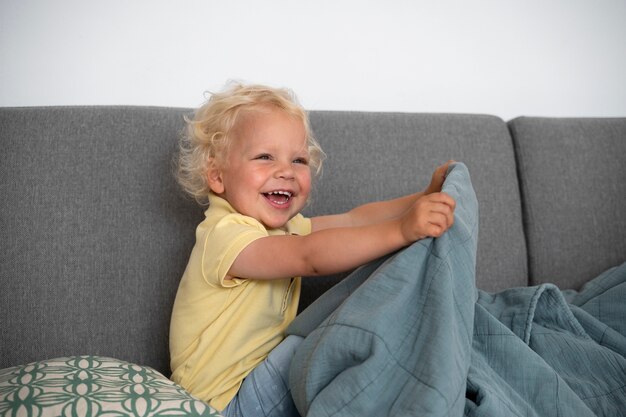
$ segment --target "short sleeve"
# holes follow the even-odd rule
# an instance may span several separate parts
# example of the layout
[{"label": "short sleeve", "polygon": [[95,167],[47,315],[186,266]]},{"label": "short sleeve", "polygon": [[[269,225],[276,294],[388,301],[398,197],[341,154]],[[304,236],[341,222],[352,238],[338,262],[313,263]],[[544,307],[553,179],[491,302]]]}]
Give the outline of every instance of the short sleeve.
[{"label": "short sleeve", "polygon": [[268,236],[268,233],[260,222],[252,218],[238,214],[229,214],[220,219],[217,223],[206,235],[204,242],[202,265],[202,273],[205,280],[209,285],[221,287],[232,287],[237,286],[247,280],[235,278],[230,280],[224,279],[236,258],[245,247],[257,239]]},{"label": "short sleeve", "polygon": [[302,236],[310,234],[312,229],[311,222],[310,218],[305,217],[301,214],[298,214],[292,218],[287,224],[287,231],[289,234],[298,235]]}]

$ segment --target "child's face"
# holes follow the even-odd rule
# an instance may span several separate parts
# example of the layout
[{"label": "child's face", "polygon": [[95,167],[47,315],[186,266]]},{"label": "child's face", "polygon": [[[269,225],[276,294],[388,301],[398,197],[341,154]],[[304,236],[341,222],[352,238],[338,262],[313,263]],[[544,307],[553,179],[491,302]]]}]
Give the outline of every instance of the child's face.
[{"label": "child's face", "polygon": [[308,164],[309,156],[305,130],[302,122],[283,111],[271,108],[262,109],[243,113],[232,132],[232,141],[225,164],[221,167],[210,170],[208,176],[209,184],[213,192],[227,200],[239,213],[255,218],[269,228],[279,228],[303,209],[308,199],[311,187],[311,172]]}]

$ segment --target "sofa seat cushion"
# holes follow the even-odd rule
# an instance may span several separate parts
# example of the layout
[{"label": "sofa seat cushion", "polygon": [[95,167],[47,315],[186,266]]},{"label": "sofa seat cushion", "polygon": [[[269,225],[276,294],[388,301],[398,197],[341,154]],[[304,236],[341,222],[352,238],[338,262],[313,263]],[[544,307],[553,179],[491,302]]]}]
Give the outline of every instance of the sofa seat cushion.
[{"label": "sofa seat cushion", "polygon": [[57,416],[189,416],[206,417],[219,415],[214,409],[192,396],[183,389],[153,369],[115,359],[95,356],[75,356],[42,361],[0,370],[0,415]]}]

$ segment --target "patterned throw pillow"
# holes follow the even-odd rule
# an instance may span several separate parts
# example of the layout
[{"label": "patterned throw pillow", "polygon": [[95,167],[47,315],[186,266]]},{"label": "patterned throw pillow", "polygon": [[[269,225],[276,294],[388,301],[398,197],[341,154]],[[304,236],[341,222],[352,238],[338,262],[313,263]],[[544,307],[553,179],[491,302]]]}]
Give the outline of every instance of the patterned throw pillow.
[{"label": "patterned throw pillow", "polygon": [[93,416],[120,417],[124,416],[153,417],[163,416],[174,417],[192,416],[197,417],[219,417],[218,413],[205,403],[193,397],[183,389],[153,369],[114,359],[94,356],[78,356],[42,361],[0,370],[0,416],[66,417]]}]

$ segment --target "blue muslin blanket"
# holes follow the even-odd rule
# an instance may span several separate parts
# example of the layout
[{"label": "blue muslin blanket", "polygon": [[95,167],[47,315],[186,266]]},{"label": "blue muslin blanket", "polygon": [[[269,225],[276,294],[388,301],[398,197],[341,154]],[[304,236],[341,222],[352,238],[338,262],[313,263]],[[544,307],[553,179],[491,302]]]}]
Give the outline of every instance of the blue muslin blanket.
[{"label": "blue muslin blanket", "polygon": [[454,225],[441,238],[421,240],[398,252],[360,268],[317,300],[292,323],[287,333],[305,337],[293,360],[290,371],[290,384],[296,408],[304,416],[626,416],[626,264],[608,271],[577,292],[564,293],[552,285],[512,289],[494,295],[476,289],[474,281],[478,223],[478,207],[467,168],[459,162],[450,168],[443,189],[457,201]]}]

